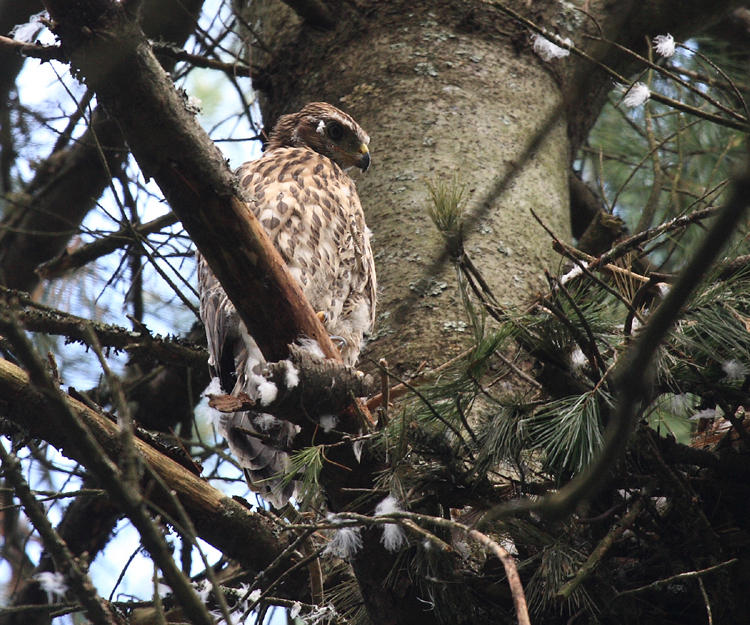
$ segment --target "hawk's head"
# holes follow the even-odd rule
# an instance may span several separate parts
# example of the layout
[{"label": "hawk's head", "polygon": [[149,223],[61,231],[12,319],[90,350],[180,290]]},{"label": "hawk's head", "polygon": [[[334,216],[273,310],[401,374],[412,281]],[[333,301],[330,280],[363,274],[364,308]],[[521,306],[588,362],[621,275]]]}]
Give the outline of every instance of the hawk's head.
[{"label": "hawk's head", "polygon": [[283,147],[307,147],[331,159],[344,169],[355,166],[365,171],[370,166],[369,137],[350,116],[330,104],[322,102],[314,102],[306,105],[299,112],[282,116],[276,124],[270,134],[267,149]]}]

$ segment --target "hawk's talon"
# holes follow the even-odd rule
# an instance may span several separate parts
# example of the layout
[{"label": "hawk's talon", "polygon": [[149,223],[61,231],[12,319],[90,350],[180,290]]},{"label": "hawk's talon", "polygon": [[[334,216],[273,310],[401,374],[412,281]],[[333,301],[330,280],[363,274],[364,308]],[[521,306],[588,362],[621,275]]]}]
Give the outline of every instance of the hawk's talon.
[{"label": "hawk's talon", "polygon": [[320,322],[324,324],[329,320],[329,316],[327,311],[317,311],[316,315]]},{"label": "hawk's talon", "polygon": [[343,350],[348,344],[348,342],[344,337],[336,335],[330,335],[330,339],[334,342],[336,342],[338,347],[339,351]]}]

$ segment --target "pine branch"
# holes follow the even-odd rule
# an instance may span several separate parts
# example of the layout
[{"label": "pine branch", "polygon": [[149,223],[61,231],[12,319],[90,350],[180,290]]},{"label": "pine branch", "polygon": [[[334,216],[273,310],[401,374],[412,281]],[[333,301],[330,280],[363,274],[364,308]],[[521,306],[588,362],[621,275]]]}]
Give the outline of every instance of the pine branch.
[{"label": "pine branch", "polygon": [[557,492],[537,501],[521,500],[498,505],[486,513],[481,522],[485,524],[491,520],[525,511],[534,510],[553,518],[569,515],[581,501],[592,496],[607,477],[611,468],[624,451],[637,418],[652,392],[650,374],[652,361],[656,352],[707,271],[733,233],[746,208],[750,192],[750,170],[746,170],[735,182],[733,193],[671,290],[663,302],[652,314],[632,348],[621,357],[613,377],[613,385],[616,390],[616,404],[605,434],[605,443],[597,459],[587,469]]}]

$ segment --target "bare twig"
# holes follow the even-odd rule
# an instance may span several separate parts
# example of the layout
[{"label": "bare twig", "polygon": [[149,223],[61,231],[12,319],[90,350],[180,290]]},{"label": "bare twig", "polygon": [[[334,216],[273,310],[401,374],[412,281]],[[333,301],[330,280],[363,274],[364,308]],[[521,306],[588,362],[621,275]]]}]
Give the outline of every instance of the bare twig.
[{"label": "bare twig", "polygon": [[70,252],[66,250],[60,255],[40,265],[36,270],[41,278],[48,279],[59,277],[63,275],[68,271],[79,268],[95,260],[133,243],[133,231],[138,236],[146,236],[154,233],[177,222],[177,217],[171,212],[146,223],[133,227],[125,226],[110,234]]},{"label": "bare twig", "polygon": [[114,397],[114,403],[117,409],[118,423],[123,452],[119,463],[123,478],[129,488],[138,488],[138,466],[139,462],[134,445],[134,424],[126,398],[121,381],[112,371],[102,351],[102,347],[90,324],[85,324],[83,330],[89,344],[96,355],[107,379],[108,384]]},{"label": "bare twig", "polygon": [[[584,274],[591,269],[595,269],[621,275],[625,277],[644,284],[650,282],[650,278],[632,271],[623,267],[609,263],[602,265],[598,258],[561,241],[558,240],[553,242],[553,249],[569,258],[574,262],[578,259],[589,263],[589,267],[582,267],[579,275]],[[561,280],[562,284],[566,284],[576,276],[571,273],[563,280]]]},{"label": "bare twig", "polygon": [[[727,107],[717,100],[710,96],[708,92],[684,80],[664,66],[656,64],[651,60],[644,57],[629,48],[618,43],[604,38],[588,36],[595,41],[599,41],[613,46],[624,53],[642,63],[647,67],[674,81],[681,86],[718,109],[737,120],[747,122],[748,118]],[[745,110],[744,100],[735,87],[734,90]],[[680,44],[684,48],[694,52],[694,51]],[[718,67],[714,65],[714,69],[718,71]]]},{"label": "bare twig", "polygon": [[91,620],[98,625],[119,625],[121,621],[102,598],[98,596],[88,575],[78,564],[75,558],[48,519],[46,512],[31,492],[29,487],[20,470],[20,462],[16,456],[8,452],[0,441],[0,458],[2,462],[4,476],[13,487],[22,504],[27,515],[39,533],[46,549],[50,551],[58,571],[63,574]]},{"label": "bare twig", "polygon": [[739,558],[733,558],[724,562],[699,570],[685,572],[668,577],[663,579],[657,580],[647,585],[636,588],[625,590],[620,592],[615,595],[615,599],[631,595],[658,589],[664,586],[669,585],[675,582],[687,579],[699,578],[704,575],[712,573],[725,567],[730,566],[739,562]]},{"label": "bare twig", "polygon": [[[581,272],[598,285],[623,303],[634,316],[640,317],[632,305],[623,295],[592,273],[591,268],[599,266],[595,261],[586,266],[576,257],[580,255],[590,258],[589,256],[581,252],[573,252],[574,248],[562,242],[544,223],[537,215],[533,209],[530,210],[535,219],[553,240],[553,248],[571,260]],[[562,289],[568,280],[562,280],[558,282],[558,286]],[[647,283],[648,279],[644,278]]]},{"label": "bare twig", "polygon": [[[415,376],[409,382],[414,385],[422,383],[426,381],[431,380],[457,362],[471,354],[473,348],[464,351],[433,369],[428,370]],[[388,389],[388,391],[385,395],[382,391],[368,400],[367,405],[371,411],[377,409],[383,402],[385,396],[392,400],[405,395],[409,390],[406,384],[402,383],[398,383]],[[388,369],[386,364],[385,368],[380,370],[388,377]],[[370,361],[382,368],[381,362]]]},{"label": "bare twig", "polygon": [[486,535],[475,529],[470,529],[467,533],[472,538],[487,548],[500,560],[503,565],[511,592],[519,625],[531,625],[526,602],[524,590],[515,563],[514,558],[502,547],[497,542],[493,541]]},{"label": "bare twig", "polygon": [[185,61],[196,67],[219,70],[230,76],[249,77],[253,77],[258,71],[245,64],[240,62],[228,63],[204,56],[190,53],[183,49],[169,43],[152,41],[151,45],[154,51],[158,55],[165,56],[178,61]]},{"label": "bare twig", "polygon": [[703,581],[702,577],[698,576],[697,580],[704,602],[706,608],[708,623],[708,625],[713,625],[713,618],[711,605],[710,600]]}]

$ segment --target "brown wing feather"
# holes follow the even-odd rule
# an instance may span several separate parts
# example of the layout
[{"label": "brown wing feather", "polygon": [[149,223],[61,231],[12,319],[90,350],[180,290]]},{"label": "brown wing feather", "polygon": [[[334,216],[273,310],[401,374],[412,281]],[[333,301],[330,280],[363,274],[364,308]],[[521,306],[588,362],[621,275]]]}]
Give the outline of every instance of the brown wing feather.
[{"label": "brown wing feather", "polygon": [[345,362],[354,365],[361,349],[363,333],[370,331],[374,322],[376,283],[373,257],[361,205],[353,181],[331,160],[307,148],[277,148],[256,161],[246,163],[237,170],[241,186],[249,198],[257,216],[315,310],[326,313],[326,327],[330,334],[346,339],[342,354]]}]

